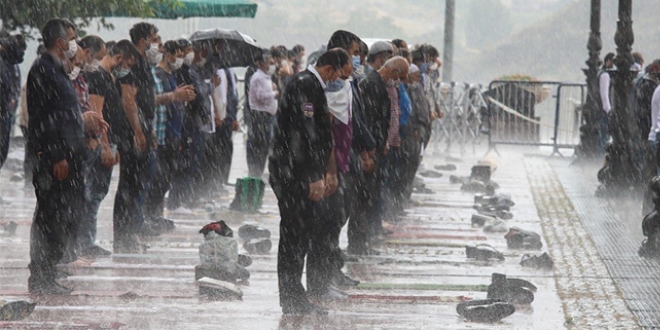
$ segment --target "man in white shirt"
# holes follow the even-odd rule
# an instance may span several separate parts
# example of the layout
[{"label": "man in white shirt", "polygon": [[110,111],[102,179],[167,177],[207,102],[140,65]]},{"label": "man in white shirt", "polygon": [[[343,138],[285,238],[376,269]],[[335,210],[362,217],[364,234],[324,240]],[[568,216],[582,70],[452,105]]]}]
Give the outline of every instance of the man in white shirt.
[{"label": "man in white shirt", "polygon": [[257,64],[258,69],[251,78],[250,82],[249,103],[251,111],[251,118],[248,129],[248,138],[246,151],[249,174],[250,177],[261,178],[264,171],[270,145],[278,104],[279,92],[272,80],[272,76],[276,69],[275,62],[266,49]]},{"label": "man in white shirt", "polygon": [[614,68],[614,61],[615,53],[608,53],[605,57],[603,66],[598,75],[599,85],[599,94],[602,112],[601,117],[599,135],[600,146],[604,150],[605,145],[609,139],[608,120],[611,109],[610,92],[611,81],[610,74],[606,71]]}]

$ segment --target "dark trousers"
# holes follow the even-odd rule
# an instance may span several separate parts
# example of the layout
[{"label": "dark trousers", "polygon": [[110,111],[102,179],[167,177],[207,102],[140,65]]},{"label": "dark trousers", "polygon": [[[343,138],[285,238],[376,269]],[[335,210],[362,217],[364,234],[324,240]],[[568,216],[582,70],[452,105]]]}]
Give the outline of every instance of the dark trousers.
[{"label": "dark trousers", "polygon": [[28,267],[31,273],[28,282],[30,286],[37,286],[54,283],[56,276],[56,266],[62,259],[68,244],[76,241],[76,228],[84,210],[84,186],[82,174],[83,167],[81,163],[75,163],[69,160],[69,171],[68,178],[61,181],[53,177],[53,165],[48,159],[39,159],[34,168],[33,181],[37,203],[31,228],[30,253],[31,262]]},{"label": "dark trousers", "polygon": [[285,307],[292,307],[307,303],[307,298],[301,280],[306,256],[308,256],[307,271],[309,276],[319,280],[318,271],[324,267],[323,262],[328,259],[323,257],[329,253],[327,245],[322,244],[320,237],[321,227],[317,218],[318,204],[309,200],[307,196],[303,196],[301,186],[291,183],[280,182],[271,178],[271,184],[278,200],[281,219],[280,226],[280,237],[278,251],[278,279],[280,298],[280,306]]},{"label": "dark trousers", "polygon": [[404,157],[401,148],[391,148],[389,152],[384,158],[382,163],[381,180],[382,187],[381,192],[381,217],[373,225],[374,232],[377,234],[382,227],[382,219],[392,219],[395,214],[403,210],[403,203],[405,192],[405,177],[406,171]]},{"label": "dark trousers", "polygon": [[35,165],[38,161],[37,156],[30,150],[34,150],[32,143],[30,139],[28,139],[28,134],[27,127],[19,126],[25,139],[24,164],[23,163],[24,175],[24,179],[27,186],[32,180],[33,169]]},{"label": "dark trousers", "polygon": [[168,201],[168,209],[174,210],[182,206],[190,207],[199,196],[197,189],[198,182],[203,181],[203,165],[206,161],[205,152],[207,144],[206,137],[208,134],[201,131],[197,128],[191,128],[183,137],[181,152],[178,158],[178,173],[172,180],[171,189]]},{"label": "dark trousers", "polygon": [[0,109],[0,167],[1,169],[7,158],[9,148],[11,132],[12,127],[13,123],[13,115],[6,111]]},{"label": "dark trousers", "polygon": [[82,217],[79,228],[77,238],[78,241],[77,246],[81,251],[94,245],[96,239],[97,227],[97,216],[99,209],[101,203],[108,193],[112,174],[112,168],[107,168],[102,165],[101,156],[102,147],[100,144],[95,150],[86,150],[85,161],[85,188],[84,192],[85,200],[85,211]]},{"label": "dark trousers", "polygon": [[307,288],[311,295],[321,295],[327,292],[330,281],[333,275],[340,271],[344,264],[341,255],[341,251],[339,245],[339,238],[342,228],[345,224],[347,219],[347,213],[345,209],[345,197],[343,185],[344,181],[341,174],[339,174],[339,180],[340,188],[333,194],[316,203],[314,211],[316,214],[315,219],[318,219],[317,231],[315,231],[310,239],[310,250],[307,262]]},{"label": "dark trousers", "polygon": [[149,186],[149,160],[148,151],[143,153],[131,148],[127,148],[123,150],[119,149],[120,157],[120,175],[115,200],[113,214],[114,240],[117,243],[127,239],[130,235],[138,233],[144,226],[144,215],[143,210],[144,200],[144,196]]},{"label": "dark trousers", "polygon": [[[409,199],[411,196],[413,188],[413,184],[415,176],[421,162],[421,150],[423,142],[421,138],[416,137],[412,125],[408,125],[406,134],[402,142],[401,153],[401,165],[403,171],[402,176],[402,197],[404,201]],[[419,127],[417,131],[422,131],[424,127]]]},{"label": "dark trousers", "polygon": [[379,220],[378,204],[380,199],[379,192],[379,186],[380,186],[376,172],[371,173],[366,173],[352,174],[347,190],[351,197],[348,206],[349,215],[348,232],[348,237],[349,245],[348,249],[350,253],[361,252],[366,251],[369,245],[369,238],[372,219],[376,216]]},{"label": "dark trousers", "polygon": [[249,177],[261,178],[264,171],[273,134],[273,130],[276,117],[266,112],[252,110],[251,113],[250,121],[248,129],[248,139],[246,147],[246,155],[248,166]]},{"label": "dark trousers", "polygon": [[609,129],[609,113],[607,113],[603,110],[604,111],[600,111],[599,130],[599,142],[601,151],[603,152],[605,151],[605,147],[610,138]]},{"label": "dark trousers", "polygon": [[153,176],[145,197],[144,213],[146,221],[147,220],[163,217],[165,195],[170,190],[172,179],[178,170],[178,158],[179,154],[178,147],[178,143],[173,145],[161,146],[157,150],[153,151],[153,155],[151,159],[151,171],[153,171]]},{"label": "dark trousers", "polygon": [[216,132],[209,136],[206,152],[206,160],[204,173],[205,177],[202,183],[202,190],[209,193],[212,197],[214,191],[216,191],[222,187],[222,185],[228,183],[229,175],[233,153],[233,144],[232,137],[233,133],[231,123],[228,122],[216,128]]},{"label": "dark trousers", "polygon": [[646,141],[644,152],[644,159],[643,180],[646,184],[646,188],[643,199],[642,212],[642,216],[645,216],[654,210],[655,204],[652,202],[655,194],[651,189],[650,184],[652,179],[656,176],[660,175],[660,169],[657,152],[658,152],[658,147],[656,142]]}]

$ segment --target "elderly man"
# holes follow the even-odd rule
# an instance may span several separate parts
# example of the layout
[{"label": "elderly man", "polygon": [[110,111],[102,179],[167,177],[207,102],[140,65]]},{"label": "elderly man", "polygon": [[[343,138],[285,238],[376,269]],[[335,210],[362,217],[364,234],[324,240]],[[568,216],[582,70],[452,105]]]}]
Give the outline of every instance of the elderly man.
[{"label": "elderly man", "polygon": [[[377,169],[373,174],[365,175],[366,194],[360,208],[353,213],[351,217],[363,218],[365,222],[358,225],[350,230],[348,254],[363,255],[378,254],[379,252],[369,248],[369,230],[372,226],[377,228],[381,220],[380,216],[381,200],[380,196],[381,190],[381,183],[377,173],[384,164],[388,151],[388,136],[390,129],[391,110],[392,104],[388,90],[388,85],[392,85],[398,80],[404,79],[408,73],[408,62],[402,57],[394,57],[386,62],[379,70],[370,72],[360,84],[360,91],[364,106],[366,123],[375,141],[376,148],[374,158]],[[376,234],[372,232],[372,236]]]},{"label": "elderly man", "polygon": [[351,61],[345,50],[335,49],[327,52],[319,58],[315,66],[309,66],[306,70],[294,75],[286,87],[278,105],[277,127],[271,155],[269,161],[270,181],[277,198],[281,217],[278,256],[278,273],[280,297],[280,304],[284,314],[317,314],[326,315],[327,311],[309,302],[301,281],[305,257],[309,251],[308,270],[314,267],[314,261],[322,260],[321,253],[325,251],[324,247],[319,245],[323,233],[315,211],[320,200],[337,188],[336,174],[330,161],[332,148],[332,131],[330,115],[324,90],[327,82],[335,81],[338,77],[341,69]]}]

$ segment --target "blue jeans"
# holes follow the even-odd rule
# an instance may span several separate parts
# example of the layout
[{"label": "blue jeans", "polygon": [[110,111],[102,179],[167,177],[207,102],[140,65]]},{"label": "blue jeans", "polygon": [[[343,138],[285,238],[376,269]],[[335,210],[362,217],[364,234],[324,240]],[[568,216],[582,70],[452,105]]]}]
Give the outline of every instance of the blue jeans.
[{"label": "blue jeans", "polygon": [[78,229],[78,246],[81,251],[94,245],[96,239],[97,227],[97,216],[100,205],[103,200],[108,193],[112,174],[112,168],[107,168],[101,164],[101,152],[102,148],[100,144],[95,150],[87,150],[85,157],[84,182],[85,187],[84,191],[85,199],[85,212],[81,219],[80,225]]}]

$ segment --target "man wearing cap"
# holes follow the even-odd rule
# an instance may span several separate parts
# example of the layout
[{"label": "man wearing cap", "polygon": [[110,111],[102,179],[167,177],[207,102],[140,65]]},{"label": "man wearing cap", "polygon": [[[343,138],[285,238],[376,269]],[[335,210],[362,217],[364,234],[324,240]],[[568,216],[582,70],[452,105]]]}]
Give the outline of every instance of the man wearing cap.
[{"label": "man wearing cap", "polygon": [[367,65],[365,68],[368,74],[371,71],[378,71],[382,67],[384,63],[392,57],[394,53],[394,49],[391,43],[386,41],[377,41],[369,48],[369,52],[367,58]]}]

